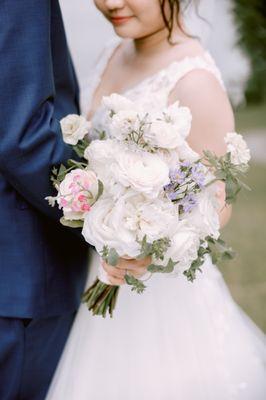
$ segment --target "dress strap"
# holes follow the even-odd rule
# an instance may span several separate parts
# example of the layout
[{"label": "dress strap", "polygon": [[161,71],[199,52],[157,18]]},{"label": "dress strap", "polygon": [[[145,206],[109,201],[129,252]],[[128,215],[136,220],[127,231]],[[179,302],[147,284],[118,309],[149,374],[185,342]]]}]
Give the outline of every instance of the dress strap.
[{"label": "dress strap", "polygon": [[172,91],[180,79],[182,79],[186,74],[190,72],[198,69],[202,69],[209,72],[214,75],[220,84],[224,91],[226,90],[220,71],[216,65],[215,62],[209,52],[205,51],[203,55],[199,56],[189,57],[185,57],[183,60],[174,62],[165,70],[165,74],[167,77],[167,84],[165,88],[169,95],[171,91]]},{"label": "dress strap", "polygon": [[92,99],[94,93],[100,83],[103,74],[107,66],[110,59],[114,53],[114,52],[121,42],[121,39],[118,37],[114,37],[107,42],[102,51],[93,69],[89,80],[83,87],[81,91],[80,102],[81,114],[85,116],[87,115]]}]

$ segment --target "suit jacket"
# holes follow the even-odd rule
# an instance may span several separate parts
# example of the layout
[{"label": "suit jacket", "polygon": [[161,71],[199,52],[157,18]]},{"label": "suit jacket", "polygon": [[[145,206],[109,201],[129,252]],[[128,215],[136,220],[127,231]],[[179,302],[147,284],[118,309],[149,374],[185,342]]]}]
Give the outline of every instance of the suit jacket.
[{"label": "suit jacket", "polygon": [[52,194],[52,187],[49,178],[52,166],[60,164],[73,157],[72,149],[63,142],[59,121],[64,116],[70,113],[78,113],[78,87],[67,45],[58,0],[0,0],[0,7],[0,316],[17,317],[43,317],[61,314],[75,310],[78,306],[86,277],[87,255],[88,247],[83,240],[59,223],[60,211],[49,206],[44,197]]}]

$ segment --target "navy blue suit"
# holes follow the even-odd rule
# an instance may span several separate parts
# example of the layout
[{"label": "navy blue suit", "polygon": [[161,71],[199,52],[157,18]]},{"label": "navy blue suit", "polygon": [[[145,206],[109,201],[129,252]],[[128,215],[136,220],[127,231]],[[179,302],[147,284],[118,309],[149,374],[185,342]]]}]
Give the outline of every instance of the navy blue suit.
[{"label": "navy blue suit", "polygon": [[[59,164],[74,156],[71,148],[62,141],[59,120],[68,113],[78,113],[78,87],[68,50],[58,0],[0,0],[0,7],[0,400],[25,399],[38,400],[43,398],[72,322],[73,316],[79,304],[86,277],[87,255],[88,248],[84,241],[67,228],[62,227],[59,222],[60,212],[55,208],[50,208],[44,197],[53,193],[49,177],[52,166]],[[31,385],[29,374],[33,374],[34,367],[34,374]]]}]

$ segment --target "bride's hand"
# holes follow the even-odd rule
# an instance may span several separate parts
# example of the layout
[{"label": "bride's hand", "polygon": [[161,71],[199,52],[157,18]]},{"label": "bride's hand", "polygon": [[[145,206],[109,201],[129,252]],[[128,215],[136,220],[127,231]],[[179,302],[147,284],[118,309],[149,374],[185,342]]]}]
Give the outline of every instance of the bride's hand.
[{"label": "bride's hand", "polygon": [[108,279],[111,285],[121,285],[125,283],[125,279],[124,278],[126,274],[132,275],[136,278],[141,278],[147,272],[147,268],[151,263],[151,257],[147,257],[141,260],[133,259],[126,259],[120,258],[116,266],[112,266],[108,264],[102,259],[102,265],[108,276]]}]

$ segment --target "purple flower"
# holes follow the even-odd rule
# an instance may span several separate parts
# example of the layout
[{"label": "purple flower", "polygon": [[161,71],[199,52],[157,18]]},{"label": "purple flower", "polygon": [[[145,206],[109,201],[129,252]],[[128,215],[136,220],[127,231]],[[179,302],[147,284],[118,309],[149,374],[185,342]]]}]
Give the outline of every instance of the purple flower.
[{"label": "purple flower", "polygon": [[196,163],[198,164],[194,164],[191,169],[191,174],[192,178],[198,185],[201,189],[204,186],[205,182],[205,175],[203,171],[202,164]]},{"label": "purple flower", "polygon": [[184,213],[189,213],[197,204],[197,199],[195,194],[193,193],[191,193],[186,196],[180,201],[180,205],[182,205]]},{"label": "purple flower", "polygon": [[181,184],[183,183],[186,177],[186,172],[182,171],[180,168],[176,168],[171,170],[170,171],[169,176],[171,181],[174,182]]},{"label": "purple flower", "polygon": [[174,201],[178,199],[179,195],[179,193],[177,192],[172,191],[168,193],[168,198],[172,201]]},{"label": "purple flower", "polygon": [[174,185],[171,183],[168,184],[164,186],[164,190],[168,192],[169,191],[174,190]]},{"label": "purple flower", "polygon": [[180,163],[180,166],[184,168],[190,168],[191,167],[191,163],[188,161],[184,161]]}]

